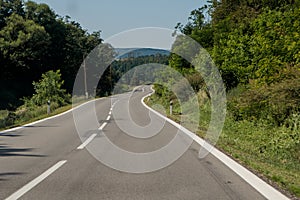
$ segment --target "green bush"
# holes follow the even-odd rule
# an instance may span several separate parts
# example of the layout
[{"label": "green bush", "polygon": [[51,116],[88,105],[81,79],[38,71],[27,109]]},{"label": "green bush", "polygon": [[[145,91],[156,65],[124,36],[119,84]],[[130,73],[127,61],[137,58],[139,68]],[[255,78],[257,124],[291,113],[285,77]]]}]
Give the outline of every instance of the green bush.
[{"label": "green bush", "polygon": [[0,128],[3,128],[8,127],[14,125],[15,121],[20,118],[19,117],[15,112],[5,110],[1,110],[0,113]]},{"label": "green bush", "polygon": [[251,88],[232,98],[228,103],[229,109],[232,113],[236,120],[254,120],[263,119],[278,125],[284,124],[285,120],[292,116],[292,114],[300,112],[300,75],[299,78],[289,79],[283,80],[280,82],[269,85],[265,85],[259,88]]},{"label": "green bush", "polygon": [[8,111],[6,110],[0,110],[0,128],[6,127],[5,126],[6,122],[5,124],[5,119],[6,119],[8,115]]},{"label": "green bush", "polygon": [[44,73],[41,80],[33,83],[35,91],[35,94],[30,98],[24,98],[22,99],[24,103],[23,105],[17,108],[15,112],[11,111],[0,111],[0,128],[3,128],[13,126],[13,125],[25,123],[34,119],[36,119],[47,114],[47,101],[50,100],[51,110],[53,111],[58,108],[67,104],[70,102],[70,95],[66,94],[65,90],[61,88],[64,82],[61,79],[61,75],[59,70],[55,71],[57,72],[51,71]]},{"label": "green bush", "polygon": [[13,112],[9,112],[8,115],[5,120],[5,124],[6,126],[10,126],[13,125],[18,118],[18,116]]},{"label": "green bush", "polygon": [[[16,114],[17,115],[20,123],[25,122],[43,115],[46,115],[47,113],[47,105],[37,106],[29,106],[23,105],[17,109]],[[60,107],[58,103],[54,102],[52,102],[51,105],[51,109],[52,111]]]},{"label": "green bush", "polygon": [[154,89],[155,90],[155,94],[161,97],[163,94],[163,86],[159,84],[154,84],[153,90]]},{"label": "green bush", "polygon": [[31,102],[24,102],[30,105],[32,104],[40,106],[46,104],[49,99],[51,102],[55,102],[59,104],[59,106],[61,106],[65,105],[70,102],[70,96],[66,94],[66,90],[61,88],[64,83],[63,79],[62,81],[61,78],[61,74],[59,69],[55,72],[51,70],[42,75],[42,79],[41,80],[37,82],[33,82],[35,93],[30,100]]}]

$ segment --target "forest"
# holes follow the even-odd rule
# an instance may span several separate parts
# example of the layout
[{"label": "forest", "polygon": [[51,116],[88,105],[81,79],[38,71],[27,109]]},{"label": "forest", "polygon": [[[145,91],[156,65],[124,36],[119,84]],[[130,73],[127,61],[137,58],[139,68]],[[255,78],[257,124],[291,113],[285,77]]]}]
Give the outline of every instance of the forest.
[{"label": "forest", "polygon": [[[45,117],[45,113],[48,100],[51,102],[51,108],[55,114],[57,109],[66,109],[70,107],[72,99],[70,94],[72,94],[74,82],[77,74],[85,59],[88,61],[95,59],[113,60],[117,55],[116,50],[109,44],[103,44],[101,37],[101,31],[90,33],[86,30],[82,28],[80,24],[74,21],[68,16],[63,17],[58,15],[47,4],[39,4],[32,1],[14,0],[0,0],[0,97],[0,128],[20,125],[26,122]],[[168,55],[162,55],[158,54],[135,57],[126,57],[107,64],[110,65],[104,72],[96,88],[88,88],[90,96],[94,94],[99,97],[110,95],[113,91],[114,86],[125,73],[130,71],[135,66],[147,63],[168,63]],[[88,67],[96,63],[86,63],[87,82],[99,77]],[[88,59],[91,53],[94,57],[93,59]],[[119,86],[129,90],[128,86]],[[141,54],[144,50],[139,50]],[[85,91],[81,91],[83,96]]]},{"label": "forest", "polygon": [[[76,75],[85,57],[98,45],[102,43],[101,35],[101,31],[90,33],[82,28],[80,24],[74,21],[68,16],[62,17],[58,15],[47,4],[38,4],[32,1],[14,0],[0,0],[0,64],[1,68],[0,81],[0,109],[14,110],[24,103],[24,98],[27,103],[26,98],[32,96],[35,92],[35,88],[32,82],[38,82],[42,75],[50,70],[55,71],[59,70],[58,74],[63,81],[60,87],[64,88],[66,93],[72,93],[73,86]],[[138,58],[119,61],[112,63],[112,71],[106,70],[97,88],[97,96],[107,95],[111,93],[111,85],[118,81],[122,74],[129,70],[134,66],[150,62],[167,63],[167,55],[162,56],[151,55]],[[113,58],[116,54],[113,48],[108,43],[105,53]],[[45,104],[48,100],[44,98],[37,105]]]},{"label": "forest", "polygon": [[100,32],[89,33],[81,27],[79,23],[72,21],[69,16],[64,17],[58,16],[47,4],[38,4],[32,1],[14,0],[0,0],[0,64],[1,68],[0,79],[0,109],[7,109],[12,110],[21,105],[22,101],[19,100],[23,97],[30,96],[34,93],[33,81],[38,81],[43,73],[51,70],[55,71],[60,70],[64,83],[64,87],[68,93],[71,93],[75,77],[85,55],[102,42]]},{"label": "forest", "polygon": [[[299,94],[300,62],[300,24],[299,20],[300,16],[299,1],[277,1],[229,0],[220,1],[208,1],[207,5],[191,12],[188,23],[185,25],[178,23],[175,30],[189,36],[195,40],[205,48],[210,54],[213,60],[220,72],[228,93],[239,90],[243,90],[238,98],[233,99],[230,103],[234,116],[237,120],[256,118],[256,119],[269,117],[277,125],[283,124],[285,120],[294,114],[299,112],[300,92]],[[195,71],[193,67],[178,55],[172,54],[169,65],[187,75],[193,75]],[[209,20],[204,16],[209,13]],[[199,84],[204,81],[199,80]],[[267,117],[265,113],[269,113]]]}]

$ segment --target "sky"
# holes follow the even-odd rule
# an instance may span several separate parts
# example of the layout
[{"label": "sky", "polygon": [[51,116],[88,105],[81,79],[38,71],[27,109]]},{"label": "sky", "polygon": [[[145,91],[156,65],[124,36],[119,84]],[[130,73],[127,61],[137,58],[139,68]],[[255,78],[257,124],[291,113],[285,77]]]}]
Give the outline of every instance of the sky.
[{"label": "sky", "polygon": [[71,19],[81,24],[82,27],[90,32],[101,30],[101,38],[106,39],[121,32],[136,28],[149,27],[157,27],[171,29],[173,30],[177,23],[180,22],[186,24],[191,11],[200,7],[207,1],[205,0],[32,0],[38,3],[47,3],[58,15],[63,16],[69,15]]}]

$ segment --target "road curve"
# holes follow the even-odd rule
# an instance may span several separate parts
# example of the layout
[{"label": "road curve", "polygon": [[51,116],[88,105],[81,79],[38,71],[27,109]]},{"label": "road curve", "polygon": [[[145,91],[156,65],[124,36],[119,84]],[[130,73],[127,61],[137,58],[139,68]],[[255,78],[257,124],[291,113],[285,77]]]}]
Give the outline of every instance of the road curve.
[{"label": "road curve", "polygon": [[[243,179],[214,156],[210,154],[203,159],[198,159],[199,143],[193,142],[181,157],[167,167],[149,173],[129,173],[116,170],[101,162],[98,151],[109,158],[113,158],[110,150],[99,145],[105,138],[121,149],[138,154],[156,151],[169,143],[176,136],[177,128],[168,122],[164,123],[163,127],[156,135],[152,135],[153,129],[143,129],[143,138],[136,137],[124,132],[120,124],[133,121],[141,127],[149,125],[150,120],[149,111],[141,104],[141,99],[151,91],[145,85],[144,89],[128,94],[117,95],[111,98],[105,98],[94,101],[98,124],[92,123],[89,103],[80,107],[80,113],[77,120],[83,120],[84,127],[79,128],[84,132],[78,135],[73,115],[71,112],[15,130],[0,133],[0,199],[73,199],[114,199],[118,200],[165,199],[185,199],[189,200],[202,199],[267,199],[256,190]],[[136,165],[147,166],[151,165],[151,160],[147,163],[128,163],[129,166],[136,167]],[[130,118],[121,110],[127,106],[129,108]],[[154,118],[158,124],[162,124],[158,118]],[[117,157],[122,155],[113,155]]]}]

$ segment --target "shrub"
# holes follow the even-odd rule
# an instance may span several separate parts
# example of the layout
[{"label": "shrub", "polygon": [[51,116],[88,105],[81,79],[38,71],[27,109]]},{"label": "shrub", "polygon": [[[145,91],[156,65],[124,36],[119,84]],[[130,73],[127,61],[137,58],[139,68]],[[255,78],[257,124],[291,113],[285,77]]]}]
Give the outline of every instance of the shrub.
[{"label": "shrub", "polygon": [[51,70],[42,75],[42,79],[41,80],[37,82],[33,82],[35,93],[30,100],[33,101],[28,104],[34,104],[40,106],[46,104],[48,100],[58,103],[60,107],[61,106],[66,105],[70,100],[70,96],[66,94],[66,90],[61,88],[64,82],[65,81],[61,80],[61,74],[59,69],[55,72]]},{"label": "shrub", "polygon": [[251,88],[243,92],[239,95],[232,98],[229,102],[229,109],[232,113],[236,120],[249,119],[247,120],[266,119],[278,125],[284,124],[285,120],[289,118],[294,113],[298,113],[300,110],[300,75],[298,78],[290,79],[286,79],[281,81],[270,85],[265,85],[259,88]]},{"label": "shrub", "polygon": [[12,126],[18,118],[18,116],[13,112],[9,112],[6,118],[5,119],[5,126]]},{"label": "shrub", "polygon": [[5,126],[5,120],[8,115],[8,111],[6,110],[0,110],[0,128],[6,127]]}]

